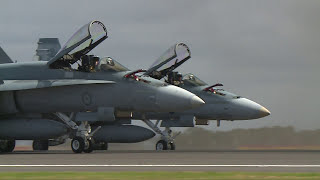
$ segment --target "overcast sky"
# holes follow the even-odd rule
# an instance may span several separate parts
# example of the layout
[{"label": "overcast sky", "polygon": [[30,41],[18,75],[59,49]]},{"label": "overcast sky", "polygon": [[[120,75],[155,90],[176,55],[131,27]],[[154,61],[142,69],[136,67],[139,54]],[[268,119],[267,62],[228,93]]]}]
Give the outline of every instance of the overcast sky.
[{"label": "overcast sky", "polygon": [[[100,56],[110,56],[117,60],[131,69],[146,68],[150,66],[156,58],[172,45],[178,42],[185,42],[191,49],[192,59],[179,68],[182,73],[192,72],[209,84],[220,82],[225,85],[225,89],[255,101],[269,109],[273,115],[259,120],[223,123],[221,129],[273,126],[277,125],[284,126],[292,125],[299,129],[309,129],[320,128],[319,108],[320,104],[319,92],[320,88],[320,65],[319,61],[320,53],[320,1],[269,0],[263,1],[226,0],[214,1],[161,0],[157,1],[124,1],[120,0],[110,1],[64,1],[12,1],[1,1],[0,14],[0,45],[9,55],[12,59],[20,61],[31,61],[35,53],[36,43],[39,37],[59,37],[62,44],[80,27],[92,20],[101,20],[108,29],[109,38],[92,52]],[[210,128],[216,128],[212,124]]]}]

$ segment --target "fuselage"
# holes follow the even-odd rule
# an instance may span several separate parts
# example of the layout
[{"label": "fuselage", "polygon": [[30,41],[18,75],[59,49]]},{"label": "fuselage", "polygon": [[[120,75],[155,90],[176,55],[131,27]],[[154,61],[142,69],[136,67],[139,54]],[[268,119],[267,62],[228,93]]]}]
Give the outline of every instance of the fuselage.
[{"label": "fuselage", "polygon": [[[261,118],[269,115],[270,113],[267,109],[255,102],[250,100],[226,91],[221,89],[217,89],[215,93],[208,91],[202,91],[206,86],[200,86],[194,87],[183,85],[181,87],[195,94],[206,102],[204,105],[196,108],[187,110],[182,112],[168,113],[158,113],[150,112],[143,115],[148,119],[155,119],[170,120],[178,119],[184,116],[193,116],[198,119],[211,120],[248,120]],[[134,118],[142,118],[140,113],[136,113]]]},{"label": "fuselage", "polygon": [[[39,62],[2,64],[0,66],[0,76],[2,80],[38,80],[40,84],[47,80],[70,79],[95,80],[102,80],[113,81],[116,83],[110,84],[99,84],[77,85],[63,86],[59,87],[41,88],[4,92],[0,92],[0,108],[1,114],[12,113],[40,113],[94,111],[100,107],[113,107],[120,110],[137,111],[151,111],[164,112],[179,111],[196,107],[204,103],[202,100],[193,94],[183,89],[166,84],[161,81],[150,78],[147,78],[148,83],[135,80],[131,78],[124,78],[124,75],[131,71],[113,72],[102,71],[90,72],[83,72],[75,70],[61,69],[50,69],[45,62],[37,61]],[[14,104],[8,106],[8,101]]]}]

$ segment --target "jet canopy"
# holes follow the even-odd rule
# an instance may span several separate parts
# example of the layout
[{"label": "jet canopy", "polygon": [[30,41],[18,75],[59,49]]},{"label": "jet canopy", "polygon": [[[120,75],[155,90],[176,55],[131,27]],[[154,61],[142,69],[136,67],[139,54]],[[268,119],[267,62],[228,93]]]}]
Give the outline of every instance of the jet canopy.
[{"label": "jet canopy", "polygon": [[99,21],[93,21],[81,27],[66,43],[59,51],[48,63],[49,66],[53,68],[58,68],[62,66],[67,66],[74,63],[89,52],[104,40],[107,38],[107,32],[105,26]]},{"label": "jet canopy", "polygon": [[129,69],[124,66],[110,57],[104,57],[106,58],[101,58],[97,66],[98,71],[99,70],[106,71],[116,72],[129,71]]},{"label": "jet canopy", "polygon": [[160,79],[164,77],[170,72],[171,72],[183,63],[188,60],[191,56],[190,50],[186,44],[182,43],[177,43],[179,44],[176,44],[171,47],[160,56],[144,74],[152,77],[158,79]]},{"label": "jet canopy", "polygon": [[191,73],[187,74],[183,76],[183,81],[185,85],[196,86],[204,86],[208,85],[208,84],[201,80],[193,74]]}]

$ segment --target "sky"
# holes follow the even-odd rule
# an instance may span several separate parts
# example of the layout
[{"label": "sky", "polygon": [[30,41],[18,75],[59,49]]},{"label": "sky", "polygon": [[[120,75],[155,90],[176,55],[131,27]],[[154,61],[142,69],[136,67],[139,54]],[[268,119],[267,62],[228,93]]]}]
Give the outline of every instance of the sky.
[{"label": "sky", "polygon": [[[320,63],[318,59],[320,55],[320,1],[316,0],[266,0],[262,1],[250,0],[230,0],[210,1],[200,0],[196,1],[188,0],[166,0],[150,1],[146,0],[84,1],[59,0],[53,1],[38,1],[34,0],[22,1],[3,0],[0,6],[0,45],[11,58],[19,62],[26,61],[32,61],[39,37],[58,37],[63,45],[71,35],[83,25],[92,20],[98,20],[104,23],[107,28],[109,38],[96,48],[93,53],[101,57],[106,56],[112,57],[132,70],[149,67],[163,52],[175,43],[184,42],[190,49],[192,58],[178,69],[182,73],[193,73],[209,84],[224,83],[224,89],[252,100],[264,106],[271,111],[271,115],[261,119],[249,121],[223,122],[218,130],[227,130],[237,128],[256,128],[268,126],[293,126],[299,130],[320,128],[320,119],[318,115],[320,104],[319,92],[320,88]],[[215,122],[207,128],[216,130]]]}]

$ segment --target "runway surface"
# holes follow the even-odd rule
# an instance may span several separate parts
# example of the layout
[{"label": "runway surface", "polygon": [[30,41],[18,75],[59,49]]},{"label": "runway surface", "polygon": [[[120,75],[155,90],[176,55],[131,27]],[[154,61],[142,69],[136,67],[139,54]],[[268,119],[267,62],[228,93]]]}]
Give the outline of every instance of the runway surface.
[{"label": "runway surface", "polygon": [[25,151],[20,151],[9,154],[0,154],[0,171],[91,171],[239,171],[292,172],[320,172],[320,151],[166,151],[162,152],[152,151],[95,151],[89,154],[75,154],[71,151],[56,150],[54,151],[39,152]]}]

